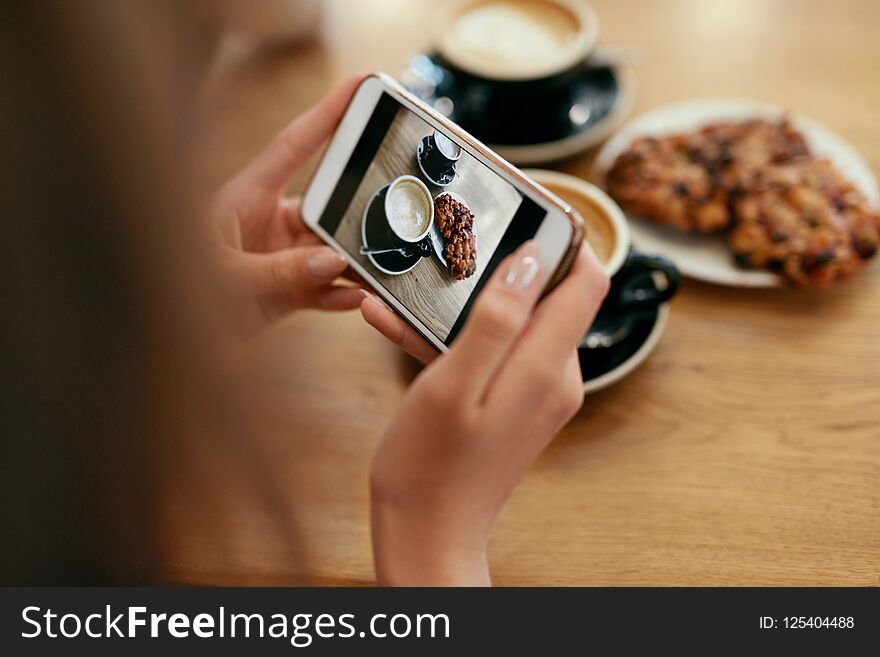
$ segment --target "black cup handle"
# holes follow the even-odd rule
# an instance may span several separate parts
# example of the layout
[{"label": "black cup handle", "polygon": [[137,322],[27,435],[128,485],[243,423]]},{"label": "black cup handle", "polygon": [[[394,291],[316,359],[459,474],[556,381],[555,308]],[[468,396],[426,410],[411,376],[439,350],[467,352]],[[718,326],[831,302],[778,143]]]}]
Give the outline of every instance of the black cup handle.
[{"label": "black cup handle", "polygon": [[[679,271],[671,261],[664,257],[657,255],[652,255],[631,251],[623,265],[613,279],[612,287],[613,303],[618,310],[633,310],[652,309],[667,301],[676,294],[679,285],[680,277]],[[666,279],[667,283],[666,287],[662,289],[658,288],[652,277],[650,287],[631,285],[638,278],[646,278],[645,273],[652,273],[656,271],[662,273]]]}]

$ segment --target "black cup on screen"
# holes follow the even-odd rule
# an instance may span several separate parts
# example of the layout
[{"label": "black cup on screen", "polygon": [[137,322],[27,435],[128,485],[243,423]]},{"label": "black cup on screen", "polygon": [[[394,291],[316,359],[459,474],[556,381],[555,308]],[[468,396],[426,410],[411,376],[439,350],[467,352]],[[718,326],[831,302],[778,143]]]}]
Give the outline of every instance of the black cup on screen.
[{"label": "black cup on screen", "polygon": [[454,180],[456,173],[456,167],[462,153],[461,147],[440,131],[435,130],[433,134],[424,137],[419,143],[417,155],[420,168],[426,177],[437,186],[446,186]]}]

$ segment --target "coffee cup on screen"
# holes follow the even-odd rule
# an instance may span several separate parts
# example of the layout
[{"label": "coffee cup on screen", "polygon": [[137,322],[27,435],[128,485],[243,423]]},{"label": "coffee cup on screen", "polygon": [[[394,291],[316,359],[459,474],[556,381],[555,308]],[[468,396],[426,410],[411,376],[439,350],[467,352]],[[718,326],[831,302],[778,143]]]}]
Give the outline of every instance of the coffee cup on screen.
[{"label": "coffee cup on screen", "polygon": [[395,236],[404,242],[415,243],[425,238],[429,231],[433,220],[434,208],[432,195],[425,184],[419,179],[411,175],[402,175],[395,179],[389,184],[384,201],[384,208],[388,224]]},{"label": "coffee cup on screen", "polygon": [[423,139],[418,154],[420,166],[429,180],[441,186],[447,185],[454,179],[456,172],[456,165],[463,151],[459,145],[439,130],[435,130],[432,134]]},{"label": "coffee cup on screen", "polygon": [[670,299],[677,291],[680,275],[673,263],[662,256],[638,252],[631,248],[631,233],[625,216],[617,204],[601,189],[585,181],[570,175],[546,170],[525,170],[527,174],[577,211],[584,221],[585,231],[584,236],[611,279],[611,286],[592,329],[594,339],[590,341],[590,334],[585,338],[584,347],[610,347],[626,337],[636,315],[641,312],[652,311]]}]

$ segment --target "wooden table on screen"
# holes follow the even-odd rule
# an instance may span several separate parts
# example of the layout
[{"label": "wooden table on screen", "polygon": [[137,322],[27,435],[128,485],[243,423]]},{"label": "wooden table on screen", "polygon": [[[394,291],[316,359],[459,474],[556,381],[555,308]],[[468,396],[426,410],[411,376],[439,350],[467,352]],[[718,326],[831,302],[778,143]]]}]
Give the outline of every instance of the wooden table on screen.
[{"label": "wooden table on screen", "polygon": [[[581,412],[537,461],[504,509],[491,541],[490,561],[497,585],[613,585],[880,584],[880,268],[873,266],[853,281],[828,292],[730,289],[686,280],[673,306],[667,332],[651,357],[629,378],[588,398]],[[267,416],[251,449],[262,453],[277,493],[295,516],[301,556],[294,560],[258,496],[244,494],[233,477],[224,483],[225,510],[210,522],[216,541],[205,540],[194,522],[171,562],[172,577],[181,581],[207,583],[284,583],[303,570],[318,583],[359,585],[373,582],[368,515],[367,474],[372,449],[417,369],[353,314],[337,315],[304,312],[286,321],[267,339],[274,364],[287,374],[269,382],[290,413]],[[607,0],[594,2],[602,22],[602,42],[639,46],[636,113],[672,101],[702,96],[755,98],[791,107],[821,121],[855,144],[876,172],[880,167],[880,134],[876,119],[880,96],[875,62],[880,60],[880,4],[867,2],[643,2]],[[349,74],[368,66],[399,73],[411,53],[424,49],[434,1],[407,0],[355,3],[327,2],[324,38],[298,47],[256,51],[228,43],[204,92],[212,118],[207,125],[204,151],[208,179],[217,183],[240,167],[278,128]],[[574,174],[587,175],[591,153],[556,166]],[[292,192],[302,188],[306,170],[292,183]]]}]

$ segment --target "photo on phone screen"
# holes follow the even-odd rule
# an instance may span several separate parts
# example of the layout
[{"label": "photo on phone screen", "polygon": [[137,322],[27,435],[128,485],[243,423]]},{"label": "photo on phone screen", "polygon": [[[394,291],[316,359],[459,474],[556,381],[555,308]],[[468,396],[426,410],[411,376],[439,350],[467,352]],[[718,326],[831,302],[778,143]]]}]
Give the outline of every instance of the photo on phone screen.
[{"label": "photo on phone screen", "polygon": [[463,324],[473,300],[499,262],[537,232],[547,212],[446,135],[409,110],[385,92],[380,98],[319,220],[320,226],[443,343],[449,345]]}]

